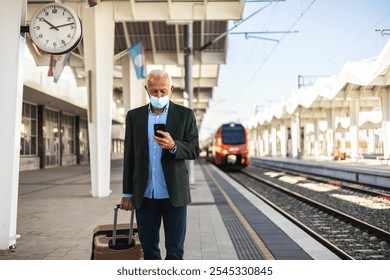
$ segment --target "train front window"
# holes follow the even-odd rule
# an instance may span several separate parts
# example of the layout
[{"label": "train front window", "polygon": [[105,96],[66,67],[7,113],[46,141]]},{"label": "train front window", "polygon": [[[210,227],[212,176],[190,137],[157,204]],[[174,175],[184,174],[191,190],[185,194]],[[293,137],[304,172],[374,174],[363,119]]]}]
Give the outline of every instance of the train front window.
[{"label": "train front window", "polygon": [[231,127],[227,126],[223,126],[222,131],[222,143],[226,144],[233,145],[245,144],[245,141],[244,128],[239,126]]}]

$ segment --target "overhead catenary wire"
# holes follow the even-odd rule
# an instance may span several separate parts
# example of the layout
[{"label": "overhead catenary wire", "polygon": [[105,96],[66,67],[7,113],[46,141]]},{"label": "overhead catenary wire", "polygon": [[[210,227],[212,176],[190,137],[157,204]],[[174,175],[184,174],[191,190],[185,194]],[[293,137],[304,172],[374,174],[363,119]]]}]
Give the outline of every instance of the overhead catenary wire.
[{"label": "overhead catenary wire", "polygon": [[268,7],[273,2],[269,2],[268,4],[261,8],[256,11],[246,18],[242,20],[241,20],[237,23],[233,24],[235,25],[229,29],[204,45],[200,48],[200,52],[201,51],[209,47],[224,37],[230,32],[246,21],[254,16],[261,11]]},{"label": "overhead catenary wire", "polygon": [[299,16],[295,21],[290,27],[286,33],[279,39],[279,43],[274,46],[268,54],[263,60],[259,67],[256,70],[253,75],[246,84],[245,90],[247,87],[253,80],[264,66],[268,60],[269,59],[280,44],[286,37],[288,34],[292,33],[292,30],[301,19],[304,15],[313,5],[317,0],[313,0],[308,6]]},{"label": "overhead catenary wire", "polygon": [[380,32],[382,37],[386,35],[390,35],[389,30],[390,32],[390,29],[377,29],[374,31]]},{"label": "overhead catenary wire", "polygon": [[[216,118],[215,125],[222,119],[232,118],[253,119],[253,109],[257,104],[264,107],[259,111],[266,111],[272,107],[266,104],[266,99],[273,95],[276,105],[281,105],[295,89],[297,75],[333,76],[349,61],[375,61],[390,36],[381,36],[381,31],[388,32],[390,16],[386,17],[390,10],[385,8],[388,2],[382,0],[381,4],[368,7],[362,3],[334,3],[319,1],[315,2],[308,12],[304,15],[294,29],[301,29],[302,35],[286,37],[268,60],[244,93],[246,84],[274,45],[274,43],[266,41],[246,41],[229,35],[229,56],[225,66],[221,67],[221,81],[216,89],[215,96],[223,96],[228,101],[223,105],[228,108],[236,108],[241,104],[246,106],[239,107],[235,115],[225,115],[211,116],[210,120]],[[286,10],[281,4],[274,26],[286,30],[312,1],[302,0],[291,3]],[[248,22],[249,26],[255,26],[254,31],[264,30],[264,14],[268,14],[273,5],[264,12],[260,13]],[[234,31],[248,31],[246,22]],[[328,66],[327,71],[318,68],[318,66]],[[328,61],[328,59],[335,56],[334,61]],[[279,39],[281,35],[271,37]],[[249,55],[254,49],[254,56]]]},{"label": "overhead catenary wire", "polygon": [[[232,103],[237,105],[237,102],[238,98],[242,98],[243,94],[245,94],[246,90],[248,86],[253,80],[257,75],[258,73],[263,67],[268,60],[279,45],[279,43],[283,41],[286,37],[288,34],[293,33],[292,30],[297,24],[305,14],[313,5],[317,0],[313,0],[307,7],[298,17],[293,23],[288,30],[288,32],[283,35],[279,41],[274,47],[268,54],[250,79],[245,85],[244,89],[242,90],[242,94],[237,94],[234,99]],[[259,10],[258,10],[247,18],[246,20],[248,19],[257,13],[261,11]],[[268,5],[262,8],[262,9],[266,8]],[[227,33],[231,31],[229,29]],[[228,113],[223,114],[226,116],[227,114]]]},{"label": "overhead catenary wire", "polygon": [[237,102],[237,98],[242,98],[243,94],[245,94],[249,84],[252,82],[259,72],[264,66],[265,64],[272,55],[281,42],[285,39],[288,34],[293,33],[292,30],[301,19],[304,15],[313,5],[317,0],[313,0],[307,7],[298,17],[293,23],[288,30],[288,32],[283,35],[279,40],[279,43],[277,43],[263,60],[259,67],[257,69],[247,83],[245,83],[245,87],[243,88],[242,93],[241,95],[236,95],[236,97],[233,102],[233,103]]},{"label": "overhead catenary wire", "polygon": [[[245,67],[247,66],[257,46],[258,42],[257,40],[253,45],[245,62],[245,63],[242,64],[240,71],[238,71],[238,76],[237,74],[236,79],[235,83],[236,83],[240,80],[241,76],[244,72]],[[275,6],[274,4],[271,10],[270,15],[267,21],[265,24],[263,29],[267,31],[268,31],[270,25],[275,15],[279,5],[278,1],[277,1]]]}]

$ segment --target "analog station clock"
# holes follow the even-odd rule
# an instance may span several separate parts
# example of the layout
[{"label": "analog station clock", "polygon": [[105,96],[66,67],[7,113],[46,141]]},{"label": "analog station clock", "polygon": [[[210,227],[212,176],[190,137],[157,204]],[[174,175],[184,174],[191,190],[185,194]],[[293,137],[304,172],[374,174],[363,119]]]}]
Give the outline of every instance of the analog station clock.
[{"label": "analog station clock", "polygon": [[54,3],[43,6],[36,11],[31,20],[29,28],[29,32],[32,40],[39,49],[48,53],[55,54],[62,54],[72,51],[78,44],[82,37],[82,23],[74,10],[64,5]]}]

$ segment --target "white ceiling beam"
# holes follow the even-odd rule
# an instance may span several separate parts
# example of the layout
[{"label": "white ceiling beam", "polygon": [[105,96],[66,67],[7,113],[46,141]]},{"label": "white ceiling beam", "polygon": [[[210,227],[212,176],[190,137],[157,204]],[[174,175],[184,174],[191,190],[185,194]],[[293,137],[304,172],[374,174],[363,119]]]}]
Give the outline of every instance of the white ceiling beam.
[{"label": "white ceiling beam", "polygon": [[[217,78],[194,78],[193,80],[194,88],[201,87],[215,87],[217,84]],[[184,78],[172,78],[175,88],[177,88],[184,89],[185,87]],[[123,85],[122,78],[114,78],[114,87],[122,87]]]},{"label": "white ceiling beam", "polygon": [[[150,22],[148,23],[149,27],[149,34],[151,43],[152,53],[151,59],[153,64],[156,64],[157,58],[156,60],[157,55],[155,39],[155,35],[152,22]],[[146,61],[147,64],[148,57],[147,53],[145,53]]]},{"label": "white ceiling beam", "polygon": [[181,59],[181,56],[185,56],[184,55],[184,53],[181,55],[180,50],[180,38],[179,25],[175,25],[175,35],[176,51],[177,62],[178,66]]},{"label": "white ceiling beam", "polygon": [[131,47],[131,43],[128,30],[126,22],[121,22],[123,30],[125,40],[127,48],[128,50]]},{"label": "white ceiling beam", "polygon": [[[117,1],[112,3],[114,4],[114,21],[157,21],[176,20],[180,21],[197,20],[237,20],[242,19],[242,14],[244,2],[230,1],[207,2],[207,6],[199,2],[173,2],[133,3],[126,1]],[[85,5],[84,3],[79,5]]]}]

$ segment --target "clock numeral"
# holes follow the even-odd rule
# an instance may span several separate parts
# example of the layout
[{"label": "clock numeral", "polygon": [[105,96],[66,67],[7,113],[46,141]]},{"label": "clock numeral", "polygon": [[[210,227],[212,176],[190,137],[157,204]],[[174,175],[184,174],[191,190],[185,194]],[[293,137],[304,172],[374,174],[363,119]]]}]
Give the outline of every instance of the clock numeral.
[{"label": "clock numeral", "polygon": [[49,12],[47,11],[45,11],[45,16],[49,16]]},{"label": "clock numeral", "polygon": [[44,20],[43,17],[39,18],[40,23],[41,22],[45,21]]},{"label": "clock numeral", "polygon": [[53,42],[53,46],[56,47],[57,47],[57,42]]},{"label": "clock numeral", "polygon": [[64,41],[62,38],[61,43],[64,45],[66,45],[65,39]]},{"label": "clock numeral", "polygon": [[43,38],[43,34],[39,34],[38,37],[39,38]]},{"label": "clock numeral", "polygon": [[46,40],[45,44],[43,45],[46,46],[48,44],[49,40]]},{"label": "clock numeral", "polygon": [[39,30],[40,30],[40,26],[35,26],[34,29]]},{"label": "clock numeral", "polygon": [[53,14],[55,14],[59,11],[55,8],[53,8],[52,11]]},{"label": "clock numeral", "polygon": [[69,34],[68,33],[67,38],[71,38],[71,35]]},{"label": "clock numeral", "polygon": [[67,20],[68,22],[72,21],[73,17],[68,17]]}]

